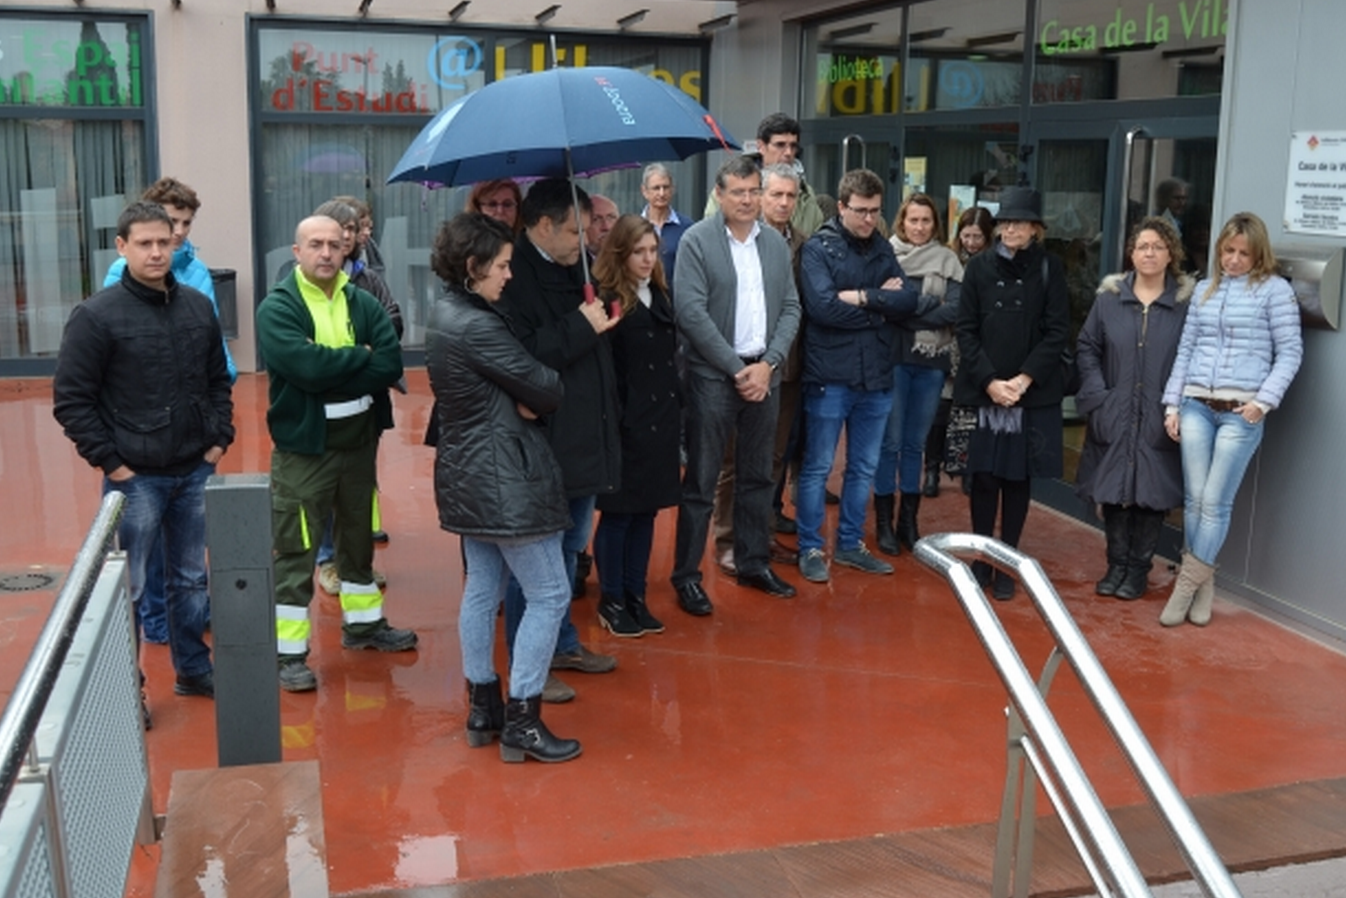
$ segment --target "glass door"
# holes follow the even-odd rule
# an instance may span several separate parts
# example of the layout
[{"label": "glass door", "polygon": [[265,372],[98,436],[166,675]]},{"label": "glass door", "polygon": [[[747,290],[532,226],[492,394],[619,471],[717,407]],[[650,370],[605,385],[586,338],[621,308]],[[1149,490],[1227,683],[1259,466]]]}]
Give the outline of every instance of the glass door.
[{"label": "glass door", "polygon": [[[1070,302],[1072,343],[1093,305],[1098,284],[1104,275],[1125,270],[1124,246],[1132,227],[1147,215],[1162,215],[1175,225],[1184,240],[1187,269],[1199,276],[1204,273],[1211,228],[1210,213],[1215,177],[1217,120],[1216,116],[1126,121],[1047,122],[1034,125],[1028,143],[1048,229],[1045,247],[1064,261]],[[1073,485],[1085,428],[1070,398],[1062,408],[1066,420],[1064,482]],[[1072,510],[1079,506],[1071,499],[1065,508]]]}]

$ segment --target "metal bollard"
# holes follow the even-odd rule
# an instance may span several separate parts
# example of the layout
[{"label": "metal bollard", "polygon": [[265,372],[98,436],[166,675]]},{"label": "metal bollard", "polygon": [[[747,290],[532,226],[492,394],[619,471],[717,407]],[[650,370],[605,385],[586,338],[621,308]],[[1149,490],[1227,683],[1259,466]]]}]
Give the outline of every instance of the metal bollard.
[{"label": "metal bollard", "polygon": [[271,507],[269,474],[240,474],[210,476],[205,487],[206,521],[214,657],[218,760],[220,766],[281,762],[280,708],[273,587]]}]

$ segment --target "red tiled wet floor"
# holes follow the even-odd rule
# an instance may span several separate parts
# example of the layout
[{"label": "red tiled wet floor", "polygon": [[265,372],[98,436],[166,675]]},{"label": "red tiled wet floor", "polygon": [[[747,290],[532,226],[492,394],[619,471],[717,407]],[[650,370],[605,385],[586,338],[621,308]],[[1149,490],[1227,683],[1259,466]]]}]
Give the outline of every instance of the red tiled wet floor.
[{"label": "red tiled wet floor", "polygon": [[[545,709],[549,725],[584,742],[584,757],[566,765],[503,765],[495,749],[468,750],[462,736],[464,702],[456,641],[456,616],[461,580],[456,539],[438,529],[430,485],[431,451],[419,444],[430,405],[424,372],[415,371],[411,396],[398,398],[398,429],[381,444],[380,478],[390,543],[376,558],[390,579],[387,609],[394,623],[418,629],[422,647],[414,656],[342,653],[335,603],[320,597],[313,662],[322,684],[316,695],[282,697],[284,758],[320,761],[330,885],[334,895],[855,837],[994,820],[1004,776],[1004,693],[947,586],[907,556],[887,579],[839,569],[828,586],[801,583],[799,598],[783,602],[737,587],[714,571],[706,579],[717,606],[713,617],[693,620],[676,609],[666,578],[672,555],[672,513],[661,516],[649,600],[669,631],[635,640],[614,640],[597,626],[592,597],[572,610],[586,644],[619,657],[619,670],[605,676],[563,675],[580,693],[575,703]],[[1097,532],[1035,506],[1022,549],[1040,559],[1184,795],[1214,795],[1346,775],[1346,690],[1323,687],[1346,679],[1345,657],[1222,600],[1210,628],[1162,629],[1156,619],[1171,575],[1159,569],[1151,598],[1127,604],[1091,595],[1103,548]],[[0,571],[69,564],[97,506],[98,478],[75,454],[52,419],[47,381],[0,381],[0,489],[7,525],[0,530]],[[144,657],[156,727],[148,734],[156,810],[164,811],[172,771],[215,765],[214,718],[210,701],[173,696],[166,648],[149,646]],[[1143,797],[1071,675],[1062,672],[1050,700],[1106,805],[1130,804]],[[0,595],[0,695],[10,688],[51,597],[27,593]],[[266,470],[265,378],[245,375],[234,393],[241,439],[221,465],[224,473]],[[1048,637],[1023,597],[996,609],[1035,670],[1045,658]],[[954,488],[922,506],[923,530],[966,530],[966,502]],[[134,863],[128,895],[151,895],[157,849],[148,849]]]}]

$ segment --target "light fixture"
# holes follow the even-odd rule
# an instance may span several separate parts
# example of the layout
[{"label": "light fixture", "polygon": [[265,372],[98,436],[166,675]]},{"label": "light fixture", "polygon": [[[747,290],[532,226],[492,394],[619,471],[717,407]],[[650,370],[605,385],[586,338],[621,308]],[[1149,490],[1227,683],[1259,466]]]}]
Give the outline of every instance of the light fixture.
[{"label": "light fixture", "polygon": [[620,30],[626,30],[644,20],[649,10],[647,9],[641,9],[617,19],[617,24]]},{"label": "light fixture", "polygon": [[268,11],[274,12],[276,8],[276,0],[266,0],[266,6]]},{"label": "light fixture", "polygon": [[448,14],[450,20],[455,22],[464,15],[470,5],[470,0],[462,0],[451,9]]},{"label": "light fixture", "polygon": [[1020,31],[1011,31],[993,34],[977,37],[968,38],[965,42],[966,48],[974,48],[1010,42],[1015,40],[1020,36]]},{"label": "light fixture", "polygon": [[933,40],[941,38],[950,30],[949,27],[939,27],[921,31],[913,32],[908,36],[911,43],[918,43]]},{"label": "light fixture", "polygon": [[172,0],[172,7],[176,10],[181,9],[182,5],[182,0]]},{"label": "light fixture", "polygon": [[698,30],[705,35],[728,26],[734,21],[737,13],[729,13],[706,21],[698,24]]},{"label": "light fixture", "polygon": [[553,4],[540,12],[534,17],[536,24],[540,26],[545,24],[553,18],[560,8],[560,4]]},{"label": "light fixture", "polygon": [[868,22],[836,29],[830,32],[827,36],[828,41],[840,41],[849,38],[868,34],[875,28],[876,22]]},{"label": "light fixture", "polygon": [[357,11],[360,16],[366,16],[373,0],[361,0]]}]

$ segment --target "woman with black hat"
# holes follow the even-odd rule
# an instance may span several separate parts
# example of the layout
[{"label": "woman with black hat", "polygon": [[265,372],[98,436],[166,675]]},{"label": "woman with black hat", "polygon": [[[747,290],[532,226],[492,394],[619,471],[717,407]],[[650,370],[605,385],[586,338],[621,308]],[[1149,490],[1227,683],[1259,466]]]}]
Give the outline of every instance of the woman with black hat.
[{"label": "woman with black hat", "polygon": [[[970,503],[973,533],[992,536],[998,511],[1001,521],[1000,540],[1013,547],[1018,546],[1029,507],[1031,478],[1062,476],[1062,440],[1063,356],[1069,337],[1069,302],[1063,264],[1045,251],[1040,194],[1024,186],[1003,190],[994,246],[969,260],[964,277],[957,331],[961,359],[955,384],[954,404],[977,407],[978,422],[969,447],[968,472],[972,480]],[[1011,599],[1016,588],[1012,576],[996,570],[992,597],[1001,600]],[[973,570],[983,587],[992,583],[991,566],[978,561]]]}]

